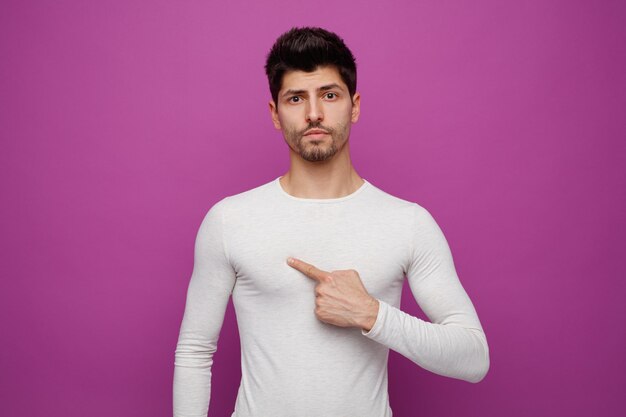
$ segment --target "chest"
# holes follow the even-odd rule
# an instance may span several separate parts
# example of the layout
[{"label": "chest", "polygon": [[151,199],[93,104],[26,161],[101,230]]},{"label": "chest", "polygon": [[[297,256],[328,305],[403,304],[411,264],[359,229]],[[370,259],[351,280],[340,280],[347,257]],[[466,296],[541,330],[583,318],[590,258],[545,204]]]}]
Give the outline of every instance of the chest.
[{"label": "chest", "polygon": [[302,294],[309,295],[315,285],[314,281],[287,265],[286,259],[291,256],[302,260],[326,271],[345,269],[354,269],[358,272],[365,287],[372,296],[384,298],[394,297],[400,293],[408,259],[408,248],[401,230],[396,230],[385,220],[367,218],[318,207],[287,216],[267,213],[263,216],[252,215],[239,227],[231,233],[228,250],[237,278],[233,295],[239,297],[255,296],[274,297],[283,300],[287,297],[298,297]]}]

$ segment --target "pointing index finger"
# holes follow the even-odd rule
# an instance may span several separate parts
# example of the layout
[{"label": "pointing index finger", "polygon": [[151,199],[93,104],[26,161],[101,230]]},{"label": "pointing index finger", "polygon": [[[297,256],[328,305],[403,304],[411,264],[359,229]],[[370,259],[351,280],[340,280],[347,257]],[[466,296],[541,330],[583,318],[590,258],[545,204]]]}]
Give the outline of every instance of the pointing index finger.
[{"label": "pointing index finger", "polygon": [[298,259],[294,258],[288,258],[287,260],[288,264],[310,278],[320,282],[326,280],[330,274],[328,272],[321,270],[314,266]]}]

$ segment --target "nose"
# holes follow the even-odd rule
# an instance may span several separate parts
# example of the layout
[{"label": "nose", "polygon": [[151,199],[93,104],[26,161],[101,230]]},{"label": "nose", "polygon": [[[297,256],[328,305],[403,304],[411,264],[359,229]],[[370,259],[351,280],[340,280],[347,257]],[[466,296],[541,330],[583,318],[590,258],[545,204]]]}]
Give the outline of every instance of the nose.
[{"label": "nose", "polygon": [[315,100],[310,100],[308,106],[306,110],[306,122],[314,122],[323,120],[323,111],[321,103],[320,103]]}]

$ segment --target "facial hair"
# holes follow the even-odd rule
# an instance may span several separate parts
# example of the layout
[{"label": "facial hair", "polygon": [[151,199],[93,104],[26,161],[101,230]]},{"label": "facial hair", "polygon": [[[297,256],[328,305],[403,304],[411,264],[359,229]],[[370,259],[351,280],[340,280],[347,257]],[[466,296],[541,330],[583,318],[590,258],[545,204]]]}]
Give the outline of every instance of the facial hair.
[{"label": "facial hair", "polygon": [[[304,130],[290,129],[285,129],[284,136],[292,150],[301,156],[305,160],[311,162],[319,162],[328,160],[334,156],[343,146],[347,135],[346,126],[343,124],[338,124],[336,128],[332,128],[324,126],[318,121],[317,123],[310,123]],[[331,142],[329,147],[319,144],[314,144],[318,141],[305,140],[304,133],[312,129],[320,129],[326,131],[331,137]]]}]

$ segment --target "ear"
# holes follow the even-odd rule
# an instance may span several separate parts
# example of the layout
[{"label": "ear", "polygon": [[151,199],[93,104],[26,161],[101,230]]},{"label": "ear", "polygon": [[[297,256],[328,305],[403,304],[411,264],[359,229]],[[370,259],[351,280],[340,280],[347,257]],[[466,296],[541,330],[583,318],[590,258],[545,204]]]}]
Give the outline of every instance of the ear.
[{"label": "ear", "polygon": [[277,130],[282,130],[281,127],[280,121],[278,115],[277,108],[275,102],[271,99],[269,103],[269,108],[273,124]]},{"label": "ear", "polygon": [[352,123],[356,123],[358,121],[360,113],[360,94],[356,91],[352,99],[353,103],[352,108],[352,112],[351,119]]}]

